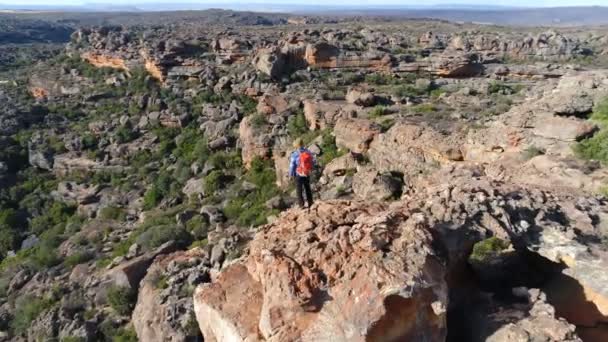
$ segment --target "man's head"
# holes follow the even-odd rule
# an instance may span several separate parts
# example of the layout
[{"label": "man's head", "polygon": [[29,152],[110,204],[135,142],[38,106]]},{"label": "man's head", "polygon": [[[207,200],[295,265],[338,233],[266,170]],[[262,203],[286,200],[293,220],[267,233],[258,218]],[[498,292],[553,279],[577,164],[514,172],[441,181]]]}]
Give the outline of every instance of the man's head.
[{"label": "man's head", "polygon": [[299,149],[303,147],[303,143],[301,138],[297,138],[297,140],[296,138],[293,144],[294,148]]}]

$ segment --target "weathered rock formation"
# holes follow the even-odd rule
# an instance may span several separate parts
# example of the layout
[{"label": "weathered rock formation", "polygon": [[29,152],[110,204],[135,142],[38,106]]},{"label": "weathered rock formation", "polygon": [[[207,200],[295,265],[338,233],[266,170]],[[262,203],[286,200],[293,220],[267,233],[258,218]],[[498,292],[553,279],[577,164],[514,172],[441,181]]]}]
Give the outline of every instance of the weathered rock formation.
[{"label": "weathered rock formation", "polygon": [[314,206],[313,216],[297,210],[288,213],[256,235],[246,259],[225,269],[215,283],[197,288],[195,295],[195,309],[205,340],[343,341],[418,340],[441,341],[445,339],[447,296],[444,268],[434,254],[431,244],[432,238],[424,223],[424,217],[387,211],[385,205],[342,202]]}]

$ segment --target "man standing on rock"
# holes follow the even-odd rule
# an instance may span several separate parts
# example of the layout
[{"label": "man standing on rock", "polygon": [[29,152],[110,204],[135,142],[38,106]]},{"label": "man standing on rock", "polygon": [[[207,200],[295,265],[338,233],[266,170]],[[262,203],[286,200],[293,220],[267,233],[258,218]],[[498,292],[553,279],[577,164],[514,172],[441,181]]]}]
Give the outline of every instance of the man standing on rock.
[{"label": "man standing on rock", "polygon": [[316,164],[314,154],[304,147],[302,140],[298,138],[294,142],[294,147],[297,149],[290,155],[289,177],[295,179],[298,201],[299,206],[303,208],[305,206],[303,194],[305,190],[308,204],[308,207],[312,206],[313,202],[313,198],[310,183],[310,176]]}]

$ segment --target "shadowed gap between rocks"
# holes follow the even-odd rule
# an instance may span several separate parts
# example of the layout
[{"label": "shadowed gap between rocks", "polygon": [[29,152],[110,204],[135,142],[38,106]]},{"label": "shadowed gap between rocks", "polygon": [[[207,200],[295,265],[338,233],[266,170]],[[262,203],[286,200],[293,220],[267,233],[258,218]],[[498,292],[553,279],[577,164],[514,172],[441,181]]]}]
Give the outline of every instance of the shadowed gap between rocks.
[{"label": "shadowed gap between rocks", "polygon": [[586,342],[597,342],[608,341],[608,321],[598,309],[596,305],[587,299],[584,288],[577,280],[562,273],[565,266],[551,261],[533,252],[524,249],[511,252],[502,263],[486,268],[475,267],[465,260],[458,261],[449,276],[450,299],[447,317],[448,333],[447,342],[472,341],[484,341],[505,324],[504,322],[491,322],[497,308],[506,308],[527,303],[527,298],[517,290],[537,288],[547,294],[547,302],[555,308],[556,316],[563,318],[576,326],[576,333]]}]

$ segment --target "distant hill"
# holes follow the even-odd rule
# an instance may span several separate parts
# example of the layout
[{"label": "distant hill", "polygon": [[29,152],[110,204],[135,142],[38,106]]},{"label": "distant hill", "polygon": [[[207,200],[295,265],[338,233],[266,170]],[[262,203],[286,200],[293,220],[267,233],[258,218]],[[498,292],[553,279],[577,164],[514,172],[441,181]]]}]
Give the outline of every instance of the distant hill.
[{"label": "distant hill", "polygon": [[500,25],[529,26],[546,26],[550,25],[563,26],[602,25],[608,24],[608,7],[556,7],[554,8],[507,8],[499,10],[444,9],[426,9],[372,8],[363,10],[341,11],[342,15],[354,15],[383,16],[403,18],[429,18],[463,22],[488,23]]},{"label": "distant hill", "polygon": [[[570,7],[536,8],[507,7],[491,5],[476,6],[467,4],[422,6],[398,6],[364,5],[360,6],[287,4],[259,3],[167,3],[134,2],[129,5],[114,5],[91,3],[80,6],[24,5],[0,4],[0,12],[19,12],[30,13],[35,12],[90,13],[97,13],[104,12],[104,21],[112,21],[115,14],[170,12],[175,11],[196,11],[214,9],[255,12],[259,14],[263,11],[266,15],[273,13],[294,14],[327,17],[342,17],[357,16],[388,20],[410,18],[417,19],[422,18],[446,20],[458,22],[484,23],[502,25],[525,26],[568,26],[601,25],[608,24],[608,7]],[[209,12],[197,12],[204,16]],[[245,16],[244,12],[239,12],[238,16]],[[190,15],[197,16],[194,12]]]}]

